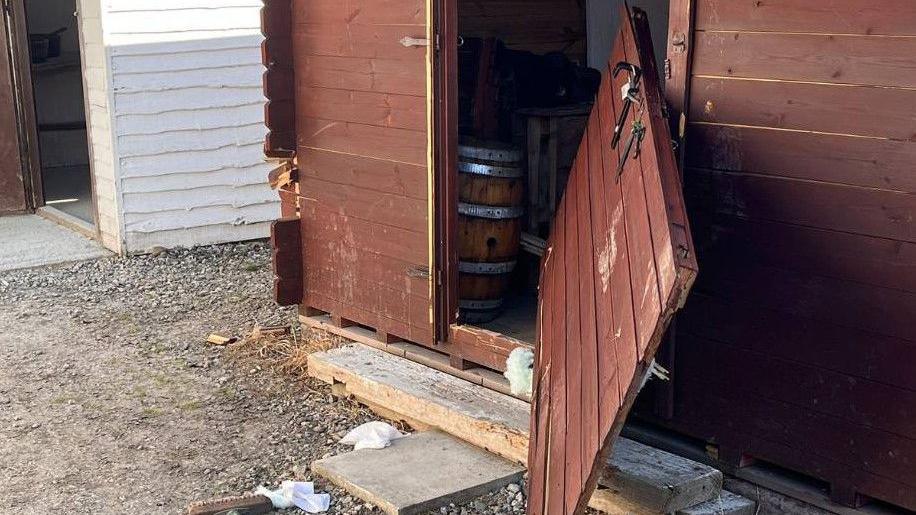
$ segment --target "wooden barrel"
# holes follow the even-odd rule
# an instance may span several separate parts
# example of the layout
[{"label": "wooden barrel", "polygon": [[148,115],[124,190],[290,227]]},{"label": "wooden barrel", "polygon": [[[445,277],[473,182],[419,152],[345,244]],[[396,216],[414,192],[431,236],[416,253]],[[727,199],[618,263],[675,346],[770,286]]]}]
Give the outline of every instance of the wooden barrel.
[{"label": "wooden barrel", "polygon": [[459,305],[462,321],[470,323],[482,323],[492,320],[500,314],[511,274],[515,267],[519,250],[524,197],[524,171],[521,166],[521,152],[514,148],[492,143],[459,144],[459,228]]}]

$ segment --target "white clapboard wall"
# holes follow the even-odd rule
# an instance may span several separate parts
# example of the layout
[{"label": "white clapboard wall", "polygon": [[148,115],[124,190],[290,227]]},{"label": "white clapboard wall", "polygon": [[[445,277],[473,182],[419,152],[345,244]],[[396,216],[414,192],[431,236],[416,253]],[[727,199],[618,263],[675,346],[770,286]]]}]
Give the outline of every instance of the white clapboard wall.
[{"label": "white clapboard wall", "polygon": [[265,237],[268,233],[268,222],[280,216],[277,195],[265,184],[270,165],[264,162],[261,146],[264,138],[260,20],[261,0],[101,0],[104,40],[108,58],[110,89],[110,113],[123,238],[127,251],[141,251],[156,246],[189,246]]}]

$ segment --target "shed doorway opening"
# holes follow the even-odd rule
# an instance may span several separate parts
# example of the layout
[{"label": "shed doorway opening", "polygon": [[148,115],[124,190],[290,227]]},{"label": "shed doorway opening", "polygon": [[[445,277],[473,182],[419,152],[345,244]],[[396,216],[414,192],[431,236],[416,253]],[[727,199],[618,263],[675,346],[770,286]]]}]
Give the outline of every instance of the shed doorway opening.
[{"label": "shed doorway opening", "polygon": [[[443,305],[450,341],[460,346],[482,338],[506,352],[519,345],[535,345],[538,289],[545,245],[600,84],[602,71],[615,64],[607,62],[619,26],[620,4],[617,0],[457,0],[457,7],[440,11],[439,32],[450,45],[439,62],[446,115],[440,114],[440,167],[445,175],[439,179],[442,211],[440,223],[445,249],[440,258],[445,262],[447,283]],[[629,3],[648,12],[659,67],[663,67],[668,36],[669,0],[647,0]]]},{"label": "shed doorway opening", "polygon": [[34,105],[35,130],[31,133],[37,137],[37,159],[40,169],[40,183],[43,203],[51,212],[58,211],[79,224],[91,227],[95,225],[95,211],[93,197],[81,61],[81,43],[75,0],[25,0],[24,4],[29,47],[30,75]]}]

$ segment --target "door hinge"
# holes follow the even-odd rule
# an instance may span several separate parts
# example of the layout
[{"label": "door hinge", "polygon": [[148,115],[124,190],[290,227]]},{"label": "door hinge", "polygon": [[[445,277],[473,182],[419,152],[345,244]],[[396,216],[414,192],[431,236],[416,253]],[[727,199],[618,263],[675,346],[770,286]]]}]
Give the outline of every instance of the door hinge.
[{"label": "door hinge", "polygon": [[671,62],[671,60],[667,58],[664,61],[664,75],[665,79],[671,79],[672,75]]}]

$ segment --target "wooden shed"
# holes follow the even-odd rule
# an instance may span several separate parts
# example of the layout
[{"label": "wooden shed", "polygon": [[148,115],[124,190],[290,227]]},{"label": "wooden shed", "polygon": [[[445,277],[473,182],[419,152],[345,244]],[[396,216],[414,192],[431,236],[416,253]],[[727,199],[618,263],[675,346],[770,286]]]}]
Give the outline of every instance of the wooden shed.
[{"label": "wooden shed", "polygon": [[[283,202],[283,218],[274,225],[277,300],[300,306],[301,320],[487,385],[514,349],[550,346],[551,356],[538,355],[536,381],[545,379],[546,362],[561,363],[565,404],[563,417],[548,417],[544,433],[582,442],[574,481],[566,458],[566,499],[555,509],[544,496],[532,512],[573,512],[591,477],[591,466],[626,413],[657,346],[673,381],[655,382],[640,399],[637,415],[714,445],[723,466],[731,470],[754,462],[771,464],[823,482],[833,500],[852,506],[874,499],[916,510],[916,329],[916,261],[913,196],[916,155],[916,5],[908,0],[696,0],[647,1],[632,20],[609,3],[567,0],[266,0],[263,13],[267,139],[264,152],[283,163],[272,177]],[[636,357],[629,366],[615,349],[609,368],[600,362],[625,332],[610,330],[617,315],[632,325]],[[619,371],[611,416],[600,413],[611,370]],[[691,297],[664,340],[661,333],[700,268]],[[643,82],[631,111],[621,113],[636,72]],[[616,217],[624,216],[622,248],[606,237]],[[539,418],[535,409],[532,426],[536,450]],[[627,209],[613,210],[615,190]],[[536,406],[557,402],[537,397]]]}]

